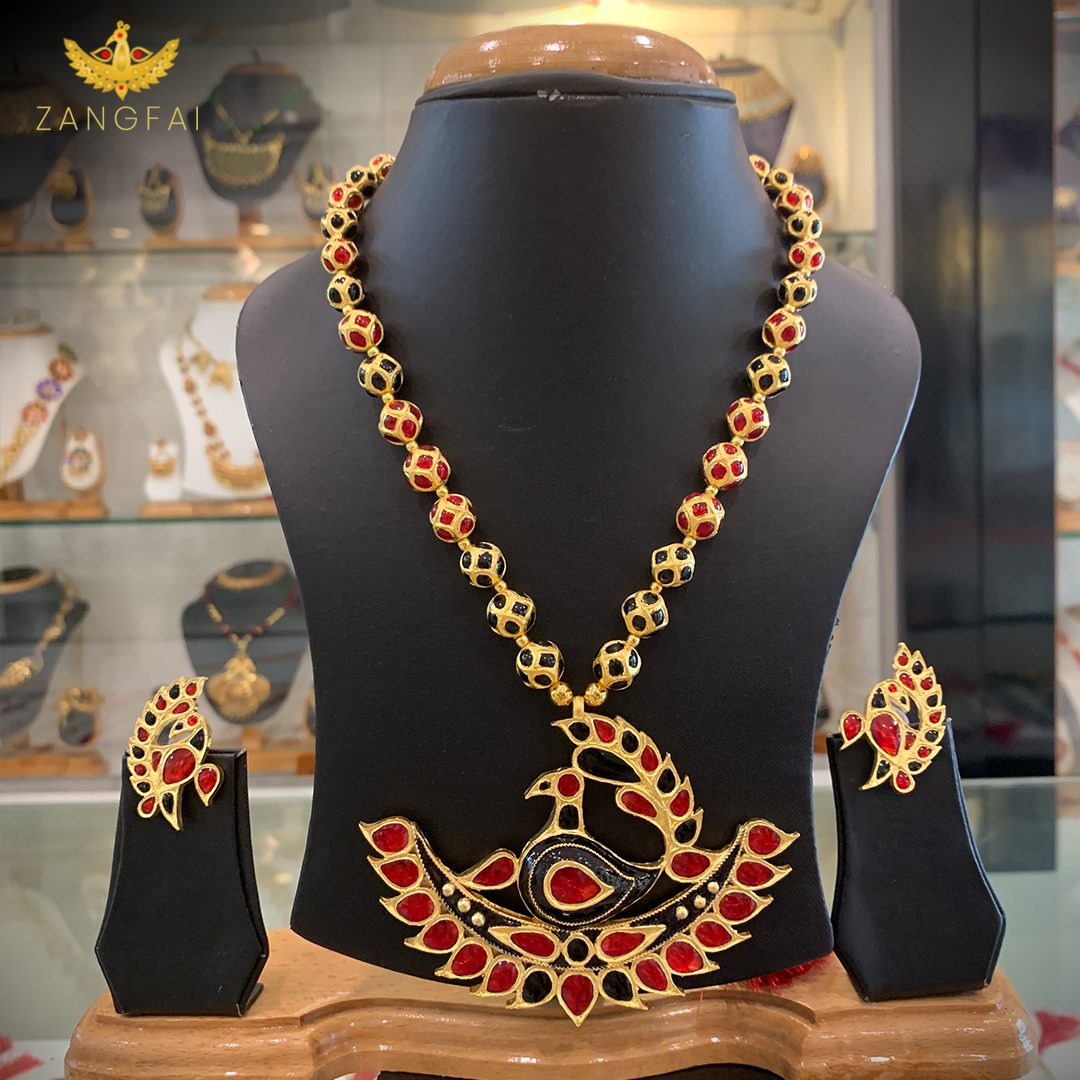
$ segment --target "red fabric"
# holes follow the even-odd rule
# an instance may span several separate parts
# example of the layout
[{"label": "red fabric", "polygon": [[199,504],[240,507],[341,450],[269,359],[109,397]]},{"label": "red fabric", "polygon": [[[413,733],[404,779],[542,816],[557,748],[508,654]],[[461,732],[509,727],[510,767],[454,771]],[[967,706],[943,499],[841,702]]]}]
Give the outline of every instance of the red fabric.
[{"label": "red fabric", "polygon": [[791,985],[798,979],[825,963],[830,958],[826,956],[811,962],[746,980],[744,984],[751,989],[761,991],[774,991]]},{"label": "red fabric", "polygon": [[1037,1010],[1035,1015],[1040,1027],[1041,1032],[1038,1048],[1040,1053],[1052,1045],[1071,1041],[1080,1037],[1080,1017],[1071,1014],[1057,1013],[1047,1010]]},{"label": "red fabric", "polygon": [[9,1080],[44,1064],[41,1060],[28,1053],[25,1053],[5,1063],[0,1063],[0,1080]]}]

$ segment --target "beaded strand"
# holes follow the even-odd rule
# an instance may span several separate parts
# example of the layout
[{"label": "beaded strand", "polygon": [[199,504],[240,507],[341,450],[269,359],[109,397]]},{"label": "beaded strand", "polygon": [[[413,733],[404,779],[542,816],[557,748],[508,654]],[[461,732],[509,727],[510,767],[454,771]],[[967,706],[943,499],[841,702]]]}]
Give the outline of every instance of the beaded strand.
[{"label": "beaded strand", "polygon": [[[570,706],[575,694],[562,679],[565,661],[557,645],[528,638],[536,616],[533,599],[507,586],[507,561],[497,545],[471,539],[478,519],[468,497],[449,491],[450,463],[437,446],[418,443],[424,416],[414,403],[396,396],[405,381],[400,363],[379,349],[385,333],[378,316],[360,306],[365,292],[357,275],[359,215],[393,166],[392,155],[376,155],[368,165],[351,168],[345,181],[332,187],[322,229],[327,241],[320,255],[325,268],[333,275],[327,293],[331,305],[342,312],[338,332],[346,348],[364,355],[357,372],[360,386],[383,402],[377,425],[386,441],[405,447],[404,476],[413,489],[436,496],[428,517],[436,537],[461,549],[459,567],[472,586],[495,590],[487,608],[487,621],[496,634],[513,640],[518,648],[516,668],[526,686],[547,690],[556,706]],[[642,667],[638,647],[642,640],[667,626],[669,618],[663,592],[691,581],[695,567],[694,546],[719,532],[725,511],[716,495],[745,481],[749,465],[744,447],[761,439],[771,426],[766,401],[786,389],[792,379],[787,357],[806,337],[806,323],[800,311],[815,300],[818,286],[811,276],[825,261],[818,241],[822,228],[811,194],[787,169],[773,169],[765,159],[753,154],[749,160],[780,217],[790,246],[786,255],[792,270],[778,285],[779,307],[763,322],[762,338],[769,351],[754,358],[746,368],[751,393],[733,402],[725,414],[729,437],[708,448],[701,460],[705,488],[684,498],[674,516],[682,539],[654,550],[649,587],[630,594],[620,608],[628,636],[604,643],[593,661],[594,679],[584,691],[584,703],[591,707],[602,705],[610,691],[627,689]]]}]

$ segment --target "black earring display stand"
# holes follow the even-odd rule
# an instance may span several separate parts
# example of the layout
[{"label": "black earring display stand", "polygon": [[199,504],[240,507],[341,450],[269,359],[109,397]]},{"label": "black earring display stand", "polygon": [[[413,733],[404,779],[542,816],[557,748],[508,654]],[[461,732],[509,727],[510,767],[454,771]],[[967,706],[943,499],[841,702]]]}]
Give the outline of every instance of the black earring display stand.
[{"label": "black earring display stand", "polygon": [[[276,714],[290,693],[300,662],[307,647],[307,631],[302,603],[298,598],[279,620],[262,635],[248,643],[247,652],[259,673],[270,681],[270,695],[250,716],[234,718],[220,714],[224,720],[246,726],[259,725]],[[240,637],[267,618],[296,588],[296,578],[286,569],[280,578],[266,585],[242,589],[224,588],[215,574],[209,585],[210,597],[224,619]],[[236,654],[237,646],[221,630],[208,613],[204,599],[200,597],[185,607],[182,618],[182,630],[188,654],[197,674],[210,678],[224,669],[228,660]],[[234,565],[225,572],[238,578],[255,577],[272,569],[274,562],[258,560]],[[204,703],[214,704],[208,689],[204,691]]]},{"label": "black earring display stand", "polygon": [[259,906],[250,836],[245,752],[211,749],[205,759],[222,768],[223,784],[207,807],[189,786],[181,791],[183,830],[177,831],[159,814],[144,820],[137,815],[138,796],[130,783],[125,756],[111,881],[106,911],[95,949],[117,1013],[128,1015],[242,1016],[261,990],[258,979],[270,952]]},{"label": "black earring display stand", "polygon": [[[397,164],[363,216],[360,277],[388,333],[383,347],[405,366],[405,395],[426,413],[421,441],[438,443],[452,464],[451,490],[468,494],[479,514],[478,536],[503,548],[511,586],[534,597],[539,614],[532,636],[557,641],[567,659],[567,682],[582,691],[601,643],[626,634],[618,609],[625,595],[648,584],[650,551],[678,539],[673,516],[682,497],[701,488],[700,455],[727,434],[723,413],[734,398],[748,393],[745,366],[762,351],[761,323],[774,309],[786,251],[776,216],[747,160],[732,96],[722,91],[575,71],[543,71],[489,78],[426,94],[415,109]],[[403,929],[378,903],[386,888],[371,869],[357,823],[397,814],[417,820],[449,866],[463,870],[501,846],[518,851],[544,824],[551,804],[522,795],[541,772],[568,763],[569,743],[550,723],[561,715],[544,693],[524,689],[514,671],[515,647],[491,633],[484,615],[491,593],[472,589],[456,567],[460,551],[435,539],[426,517],[432,501],[403,482],[400,454],[377,434],[378,403],[356,386],[357,356],[344,350],[325,294],[328,278],[314,254],[279,271],[257,288],[241,314],[236,351],[248,407],[306,602],[318,699],[318,756],[309,841],[293,914],[293,929],[320,945],[405,973],[431,978],[438,962],[403,945]],[[667,594],[672,625],[641,647],[643,669],[629,692],[612,694],[600,713],[621,714],[645,730],[690,778],[703,813],[702,845],[722,848],[741,822],[760,816],[802,836],[782,856],[792,868],[742,945],[720,955],[720,971],[685,985],[742,980],[828,954],[833,939],[818,874],[812,828],[812,744],[823,661],[844,583],[907,419],[919,373],[918,340],[902,305],[869,278],[826,261],[804,343],[792,357],[793,388],[770,406],[774,428],[748,453],[750,482],[722,497],[729,515],[718,538],[699,545],[693,583]],[[609,792],[585,808],[592,832],[621,854],[650,855],[655,833],[616,809]]]},{"label": "black earring display stand", "polygon": [[832,734],[827,741],[836,807],[839,847],[833,914],[836,952],[860,994],[868,1001],[921,997],[982,989],[993,977],[1005,930],[1004,912],[988,881],[971,834],[962,793],[950,725],[942,741],[942,753],[918,776],[914,790],[901,795],[886,784],[866,791],[860,790],[871,774],[875,758],[870,746],[860,741],[841,752],[842,736]]},{"label": "black earring display stand", "polygon": [[[53,576],[40,585],[0,597],[0,667],[32,653],[62,604],[64,593],[63,585]],[[84,619],[89,609],[85,601],[77,598],[66,616],[64,630],[43,652],[43,668],[21,685],[0,691],[0,737],[5,747],[23,748],[17,745],[39,714],[49,690],[51,679],[64,647],[72,632]],[[37,567],[9,567],[0,572],[0,580],[8,584],[28,579],[39,573]]]},{"label": "black earring display stand", "polygon": [[269,111],[287,101],[280,113],[252,136],[249,146],[260,146],[284,134],[284,143],[273,175],[253,184],[234,185],[222,182],[207,165],[204,135],[224,144],[235,144],[234,136],[209,99],[198,106],[198,131],[195,125],[195,109],[188,113],[188,125],[207,183],[217,196],[240,205],[241,225],[258,220],[258,205],[275,194],[291,175],[308,140],[321,121],[323,111],[310,93],[299,100],[289,100],[289,95],[304,86],[300,76],[286,65],[258,61],[238,65],[227,71],[213,92],[238,129],[245,132],[260,123]]}]

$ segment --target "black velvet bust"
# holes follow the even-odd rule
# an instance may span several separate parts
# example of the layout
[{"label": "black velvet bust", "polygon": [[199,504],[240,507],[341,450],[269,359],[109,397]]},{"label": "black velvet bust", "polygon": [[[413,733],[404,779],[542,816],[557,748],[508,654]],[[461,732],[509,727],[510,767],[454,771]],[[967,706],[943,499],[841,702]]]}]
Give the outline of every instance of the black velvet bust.
[{"label": "black velvet bust", "polygon": [[[0,669],[21,657],[31,654],[62,604],[64,592],[62,583],[54,575],[40,584],[0,596]],[[70,634],[84,619],[89,609],[85,601],[77,598],[65,618],[65,626],[59,637],[44,650],[42,669],[22,684],[0,691],[0,738],[7,740],[26,730],[38,716],[47,695],[53,674]],[[7,586],[29,580],[39,573],[37,567],[19,566],[0,570],[0,578]]]},{"label": "black velvet bust", "polygon": [[[618,610],[624,596],[649,584],[649,552],[678,538],[673,517],[682,497],[701,488],[700,456],[725,434],[724,411],[741,394],[784,268],[778,220],[748,162],[732,98],[727,92],[578,72],[555,71],[496,77],[430,93],[419,101],[395,166],[363,217],[361,278],[387,330],[385,349],[405,366],[404,395],[426,415],[421,440],[438,444],[452,464],[451,490],[469,495],[478,514],[477,537],[499,544],[508,559],[508,583],[537,601],[533,638],[555,640],[567,658],[567,681],[581,692],[600,644],[626,634]],[[357,823],[396,814],[415,819],[450,866],[463,870],[500,846],[518,850],[542,826],[550,807],[522,795],[538,774],[568,762],[569,743],[550,723],[562,715],[544,693],[524,689],[514,670],[515,647],[490,632],[483,613],[491,593],[474,590],[457,570],[457,547],[438,542],[426,521],[431,499],[410,489],[401,474],[402,455],[376,432],[379,404],[356,385],[357,356],[343,350],[325,293],[328,277],[314,254],[275,273],[255,291],[240,316],[237,355],[246,399],[306,604],[318,701],[317,768],[308,847],[293,914],[293,929],[323,946],[429,979],[438,963],[404,946],[405,931],[377,902],[386,890],[372,871]],[[773,430],[749,451],[749,483],[722,499],[729,513],[719,538],[699,544],[694,582],[667,595],[672,626],[641,646],[642,674],[596,712],[626,715],[690,776],[703,815],[702,844],[720,848],[742,821],[761,816],[802,837],[782,856],[794,871],[770,890],[775,902],[750,925],[752,940],[720,955],[721,970],[699,982],[732,982],[828,954],[833,940],[816,864],[811,809],[812,742],[819,682],[836,610],[852,561],[905,425],[919,374],[919,346],[899,301],[866,277],[827,261],[789,389],[772,407]],[[642,852],[644,829],[600,794],[588,813],[591,830],[621,853]]]},{"label": "black velvet bust", "polygon": [[[222,717],[231,722],[249,725],[262,723],[276,714],[288,696],[307,645],[303,605],[297,599],[271,628],[248,644],[247,653],[255,663],[258,673],[270,681],[270,693],[254,712],[242,718]],[[285,603],[297,584],[293,573],[285,567],[282,575],[266,585],[239,589],[225,587],[217,574],[208,584],[209,597],[226,621],[240,637],[262,622],[280,605]],[[236,651],[236,645],[222,631],[209,615],[204,598],[200,596],[185,608],[182,617],[182,630],[189,657],[197,675],[211,677],[222,670]],[[240,579],[254,578],[272,569],[275,563],[267,560],[252,560],[229,567],[226,573]],[[208,682],[204,703],[214,709]]]}]

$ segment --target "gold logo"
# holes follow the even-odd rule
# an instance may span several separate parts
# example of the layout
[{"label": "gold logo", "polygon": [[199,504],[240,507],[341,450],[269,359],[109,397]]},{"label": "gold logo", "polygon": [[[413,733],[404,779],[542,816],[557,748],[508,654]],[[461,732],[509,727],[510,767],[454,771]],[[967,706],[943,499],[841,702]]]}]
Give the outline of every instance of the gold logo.
[{"label": "gold logo", "polygon": [[73,40],[63,39],[71,67],[90,85],[106,94],[113,90],[122,101],[129,91],[138,92],[155,84],[166,75],[178,51],[179,39],[170,40],[155,54],[142,47],[131,47],[128,35],[130,25],[119,20],[116,30],[107,40],[104,46],[88,54]]}]

